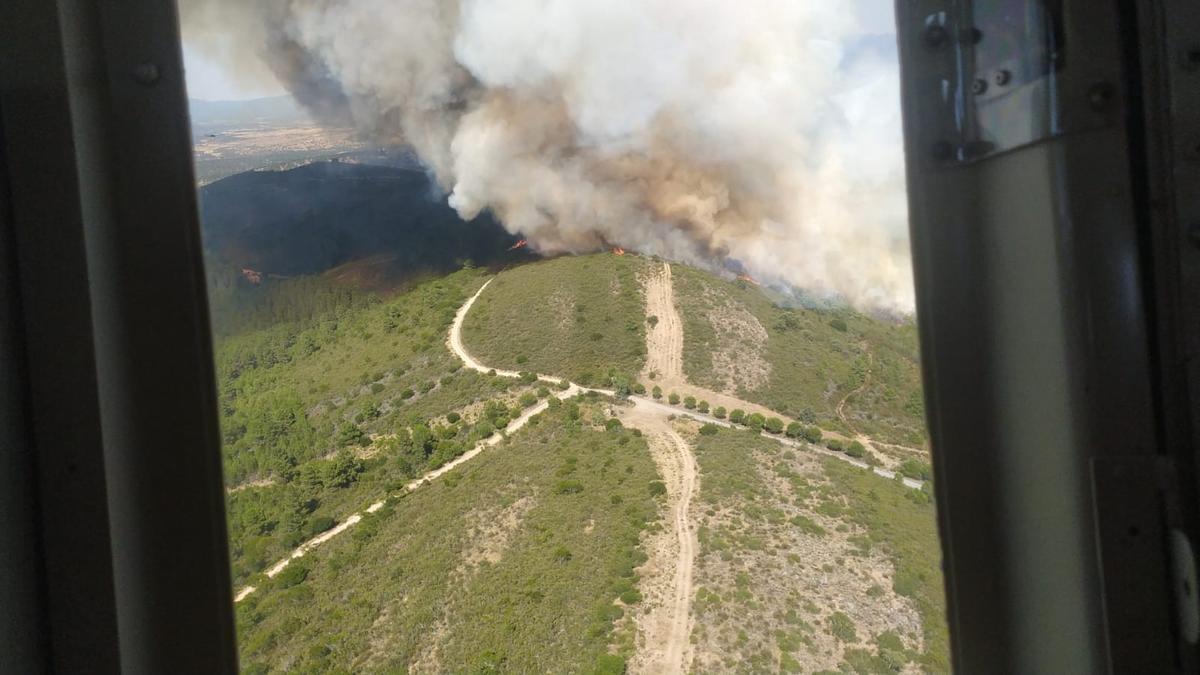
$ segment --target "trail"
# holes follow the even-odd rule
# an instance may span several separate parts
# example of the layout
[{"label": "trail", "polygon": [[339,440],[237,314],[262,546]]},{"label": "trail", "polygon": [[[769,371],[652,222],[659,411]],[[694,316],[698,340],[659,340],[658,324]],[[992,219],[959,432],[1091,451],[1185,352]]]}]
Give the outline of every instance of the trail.
[{"label": "trail", "polygon": [[668,429],[667,434],[677,450],[681,476],[678,495],[673,508],[673,520],[679,548],[673,587],[674,594],[670,616],[670,629],[664,649],[664,672],[684,672],[688,670],[691,624],[691,607],[693,566],[698,546],[697,538],[689,517],[692,497],[696,488],[697,471],[696,462],[689,446],[675,430]]},{"label": "trail", "polygon": [[640,429],[649,442],[651,452],[667,490],[670,530],[663,530],[647,538],[644,545],[649,558],[639,571],[643,610],[633,616],[639,632],[638,647],[629,665],[630,673],[681,673],[687,671],[690,660],[692,577],[698,541],[690,516],[692,499],[697,490],[698,472],[695,459],[687,442],[673,429],[669,419],[672,412],[644,399],[633,399],[633,406],[622,410],[619,415],[626,426]]},{"label": "trail", "polygon": [[836,414],[856,438],[865,438],[865,435],[859,433],[851,423],[845,413],[845,406],[850,399],[861,392],[869,386],[874,365],[873,354],[864,342],[862,346],[868,357],[868,365],[866,373],[861,384],[843,397],[836,406]]},{"label": "trail", "polygon": [[652,372],[657,381],[670,384],[683,381],[682,359],[683,349],[683,338],[682,321],[675,307],[671,266],[664,262],[659,273],[648,277],[645,285],[647,314],[657,318],[657,323],[651,327],[647,333],[647,360],[645,370],[647,379]]}]

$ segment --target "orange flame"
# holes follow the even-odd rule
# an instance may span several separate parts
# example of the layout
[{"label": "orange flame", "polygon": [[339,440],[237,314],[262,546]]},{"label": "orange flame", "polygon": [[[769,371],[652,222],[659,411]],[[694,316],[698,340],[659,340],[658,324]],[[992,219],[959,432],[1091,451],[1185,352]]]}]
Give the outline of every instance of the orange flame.
[{"label": "orange flame", "polygon": [[615,247],[612,249],[612,253],[619,256],[623,256],[626,253],[624,249],[620,247]]},{"label": "orange flame", "polygon": [[521,239],[513,245],[506,250],[511,251],[523,248],[528,244],[527,240]]},{"label": "orange flame", "polygon": [[737,275],[737,280],[747,282],[756,286],[762,285],[757,281],[748,275],[744,274]]},{"label": "orange flame", "polygon": [[249,282],[254,285],[260,285],[262,282],[262,274],[259,272],[250,268],[242,268],[241,271],[242,276]]}]

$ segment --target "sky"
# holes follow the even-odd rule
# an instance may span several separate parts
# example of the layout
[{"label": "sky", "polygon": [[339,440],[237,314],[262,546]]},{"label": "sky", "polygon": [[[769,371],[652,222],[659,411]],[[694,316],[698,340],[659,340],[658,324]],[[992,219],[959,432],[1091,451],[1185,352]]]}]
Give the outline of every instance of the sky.
[{"label": "sky", "polygon": [[278,83],[268,83],[245,84],[235,77],[222,65],[206,57],[198,50],[189,47],[185,40],[184,49],[185,73],[189,97],[194,99],[209,100],[243,100],[283,95],[287,92]]},{"label": "sky", "polygon": [[[191,98],[206,100],[243,100],[282,95],[286,93],[283,87],[265,77],[256,77],[251,81],[230,72],[226,66],[208,58],[200,51],[189,46],[186,33],[184,39],[184,56],[188,91]],[[893,0],[852,0],[858,6],[858,14],[863,23],[863,32],[869,34],[891,34],[895,32]],[[260,64],[241,64],[248,69],[261,70]],[[832,0],[808,0],[818,2],[827,2]]]}]

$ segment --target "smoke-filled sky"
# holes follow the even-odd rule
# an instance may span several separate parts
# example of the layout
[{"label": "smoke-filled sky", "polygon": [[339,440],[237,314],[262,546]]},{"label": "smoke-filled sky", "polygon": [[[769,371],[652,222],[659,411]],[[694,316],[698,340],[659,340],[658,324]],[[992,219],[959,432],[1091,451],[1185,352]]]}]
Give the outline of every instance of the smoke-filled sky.
[{"label": "smoke-filled sky", "polygon": [[382,142],[405,142],[415,148],[463,218],[487,209],[544,253],[581,252],[614,245],[712,267],[743,266],[762,281],[784,282],[870,310],[912,311],[913,297],[908,249],[898,89],[890,0],[273,0],[180,0],[192,95],[203,98],[229,98],[287,90],[322,120],[354,126]]}]

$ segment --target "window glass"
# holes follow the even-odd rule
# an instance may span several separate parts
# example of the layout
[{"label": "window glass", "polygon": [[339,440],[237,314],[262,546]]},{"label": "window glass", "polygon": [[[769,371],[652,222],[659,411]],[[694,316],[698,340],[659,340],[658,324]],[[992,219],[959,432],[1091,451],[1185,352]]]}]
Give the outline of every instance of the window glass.
[{"label": "window glass", "polygon": [[410,0],[180,1],[221,410],[227,507],[241,664],[246,671],[589,672],[947,672],[949,655],[908,253],[895,29],[890,1],[665,0]]}]

